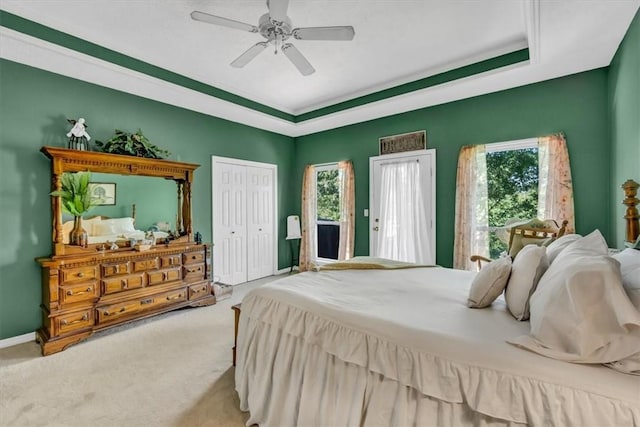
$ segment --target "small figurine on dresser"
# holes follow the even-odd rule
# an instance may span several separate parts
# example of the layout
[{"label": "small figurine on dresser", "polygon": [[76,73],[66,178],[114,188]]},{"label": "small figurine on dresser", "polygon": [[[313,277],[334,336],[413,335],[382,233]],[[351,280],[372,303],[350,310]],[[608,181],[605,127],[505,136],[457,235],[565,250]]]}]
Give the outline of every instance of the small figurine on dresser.
[{"label": "small figurine on dresser", "polygon": [[202,244],[202,236],[200,232],[196,232],[194,237],[196,245],[197,244]]},{"label": "small figurine on dresser", "polygon": [[81,150],[88,150],[88,141],[90,141],[91,137],[86,131],[87,126],[84,118],[79,118],[77,121],[72,119],[67,119],[68,122],[73,125],[72,129],[66,134],[69,139],[68,144],[68,148],[72,149]]}]

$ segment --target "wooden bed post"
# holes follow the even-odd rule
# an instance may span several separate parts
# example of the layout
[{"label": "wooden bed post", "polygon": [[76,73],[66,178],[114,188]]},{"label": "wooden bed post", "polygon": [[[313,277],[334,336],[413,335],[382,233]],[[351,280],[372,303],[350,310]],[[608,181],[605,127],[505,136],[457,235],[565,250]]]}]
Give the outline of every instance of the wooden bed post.
[{"label": "wooden bed post", "polygon": [[640,186],[637,182],[629,179],[621,186],[625,193],[625,198],[622,203],[627,206],[624,218],[626,221],[626,233],[625,240],[628,242],[634,243],[640,233],[640,229],[639,220],[640,216],[636,206],[640,201],[636,196],[637,195],[637,191]]}]

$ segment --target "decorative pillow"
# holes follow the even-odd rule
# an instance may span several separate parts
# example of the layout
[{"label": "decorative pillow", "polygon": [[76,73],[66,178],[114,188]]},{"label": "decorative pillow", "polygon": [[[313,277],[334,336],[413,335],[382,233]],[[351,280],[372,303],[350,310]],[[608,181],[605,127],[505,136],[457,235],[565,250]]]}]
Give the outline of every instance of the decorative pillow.
[{"label": "decorative pillow", "polygon": [[[640,314],[631,303],[624,292],[617,262],[606,255],[578,253],[564,257],[563,261],[556,260],[544,275],[530,302],[531,318],[531,335],[519,337],[509,342],[545,356],[566,361],[580,363],[609,363],[621,361],[631,358],[638,353],[640,340]],[[625,364],[618,364],[615,369],[625,369]],[[627,369],[635,370],[635,366],[627,366]]]},{"label": "decorative pillow", "polygon": [[475,308],[484,308],[490,306],[498,297],[503,291],[506,285],[510,275],[512,262],[510,257],[504,257],[486,264],[475,277],[471,285],[470,291],[467,303],[468,307]]},{"label": "decorative pillow", "polygon": [[628,248],[614,255],[611,257],[619,262],[621,273],[623,286],[629,297],[636,308],[640,311],[640,250]]},{"label": "decorative pillow", "polygon": [[581,238],[582,236],[578,234],[569,234],[561,236],[552,242],[547,246],[547,256],[550,264],[552,264],[556,257],[566,248],[572,243],[577,240]]},{"label": "decorative pillow", "polygon": [[518,235],[514,236],[513,240],[509,249],[509,255],[514,259],[520,251],[521,251],[523,247],[528,245],[547,246],[546,244],[550,238],[544,237],[525,237]]},{"label": "decorative pillow", "polygon": [[512,265],[510,278],[509,278],[505,293],[505,298],[508,310],[518,320],[527,320],[529,317],[529,299],[535,290],[539,280],[546,270],[548,266],[548,262],[546,254],[546,247],[533,245],[527,245],[522,248],[514,260]]}]

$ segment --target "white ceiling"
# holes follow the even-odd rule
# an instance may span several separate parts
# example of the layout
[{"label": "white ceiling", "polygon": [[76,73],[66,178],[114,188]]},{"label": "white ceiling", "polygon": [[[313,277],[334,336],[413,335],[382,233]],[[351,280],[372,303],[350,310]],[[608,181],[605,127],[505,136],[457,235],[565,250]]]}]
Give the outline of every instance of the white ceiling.
[{"label": "white ceiling", "polygon": [[[25,63],[247,124],[294,136],[391,114],[579,72],[608,65],[640,4],[640,0],[441,0],[415,1],[335,0],[313,1],[291,0],[288,13],[294,27],[352,25],[356,33],[354,41],[292,41],[315,68],[315,74],[303,78],[282,53],[275,56],[270,48],[242,69],[232,68],[229,63],[251,46],[262,39],[260,35],[193,21],[188,14],[197,10],[256,25],[259,17],[267,11],[265,0],[0,0],[1,9],[116,51],[282,111],[296,115],[526,47],[530,48],[531,62],[430,88],[296,124],[214,99],[209,96],[127,71],[92,58],[41,42],[3,28],[0,34],[0,56]],[[71,71],[69,60],[86,63],[85,71]],[[108,73],[121,75],[109,81]],[[123,82],[128,78],[136,80],[136,84]],[[63,59],[51,59],[52,52]]]}]

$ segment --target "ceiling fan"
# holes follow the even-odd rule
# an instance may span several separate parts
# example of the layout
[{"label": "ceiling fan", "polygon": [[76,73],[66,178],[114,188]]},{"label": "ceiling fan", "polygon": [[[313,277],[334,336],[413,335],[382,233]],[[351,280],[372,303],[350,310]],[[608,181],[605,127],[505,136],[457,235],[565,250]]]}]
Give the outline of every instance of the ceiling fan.
[{"label": "ceiling fan", "polygon": [[304,76],[314,73],[315,69],[294,45],[285,41],[292,37],[297,40],[318,40],[349,41],[353,39],[355,32],[352,26],[313,27],[293,28],[290,19],[287,15],[289,0],[267,0],[268,13],[261,16],[257,26],[198,11],[191,12],[191,16],[194,20],[254,33],[259,33],[267,40],[258,43],[248,49],[231,63],[232,67],[241,68],[246,65],[271,44],[274,45],[276,55],[279,45],[281,50],[299,71]]}]

